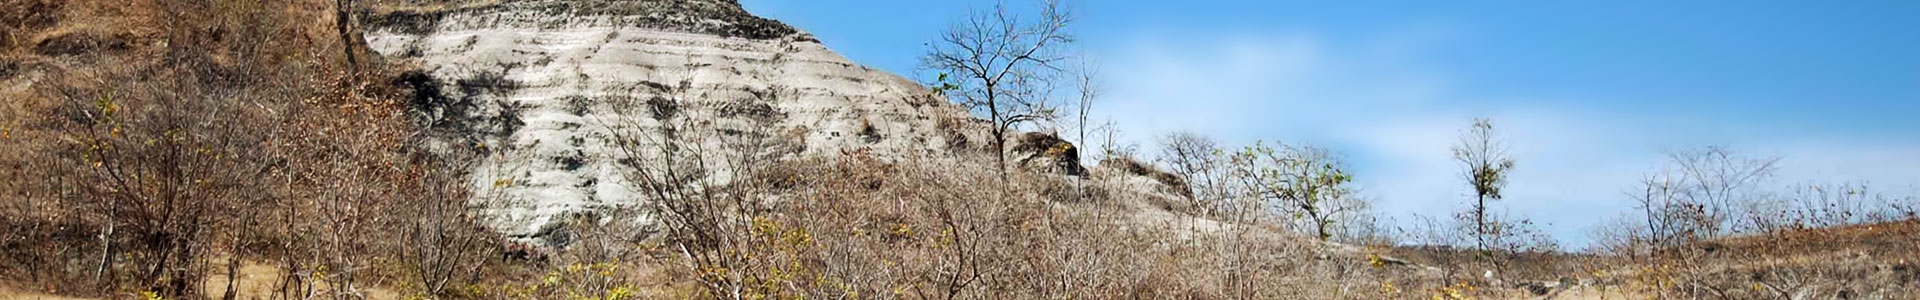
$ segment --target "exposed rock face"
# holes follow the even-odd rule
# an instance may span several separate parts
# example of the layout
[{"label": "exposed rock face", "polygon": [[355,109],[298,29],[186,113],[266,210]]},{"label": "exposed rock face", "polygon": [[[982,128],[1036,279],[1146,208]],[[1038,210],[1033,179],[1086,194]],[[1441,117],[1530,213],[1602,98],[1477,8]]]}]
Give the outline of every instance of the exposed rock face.
[{"label": "exposed rock face", "polygon": [[783,38],[800,32],[786,24],[752,15],[743,9],[735,0],[524,0],[499,2],[421,11],[407,10],[367,14],[368,23],[385,30],[416,35],[426,35],[445,28],[560,28],[586,26],[640,28],[762,40]]},{"label": "exposed rock face", "polygon": [[1034,171],[1076,176],[1086,175],[1086,170],[1082,167],[1078,149],[1071,143],[1053,134],[1038,132],[1023,133],[1018,139],[1011,141],[1015,144],[1010,149],[1010,159],[1017,165]]},{"label": "exposed rock face", "polygon": [[608,143],[612,130],[641,130],[662,125],[661,114],[727,128],[764,127],[797,145],[792,155],[836,155],[844,151],[867,150],[877,156],[951,153],[969,134],[954,132],[953,126],[972,122],[968,113],[907,79],[853,64],[806,34],[776,21],[751,16],[733,0],[534,0],[422,11],[369,14],[366,36],[369,47],[388,58],[418,61],[424,70],[402,79],[417,91],[412,100],[418,120],[432,125],[436,147],[485,147],[503,157],[484,164],[475,179],[475,188],[520,200],[502,211],[501,229],[510,234],[530,235],[568,213],[643,200],[628,190],[616,163],[618,149]]}]

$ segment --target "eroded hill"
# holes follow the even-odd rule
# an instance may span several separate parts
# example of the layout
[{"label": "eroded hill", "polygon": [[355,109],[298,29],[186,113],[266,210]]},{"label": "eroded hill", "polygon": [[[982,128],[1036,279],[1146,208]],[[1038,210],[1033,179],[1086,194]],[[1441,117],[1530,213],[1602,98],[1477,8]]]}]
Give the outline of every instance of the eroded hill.
[{"label": "eroded hill", "polygon": [[[752,16],[732,1],[518,1],[447,6],[389,6],[371,13],[365,39],[372,50],[390,59],[418,63],[424,74],[415,79],[415,105],[438,132],[441,147],[486,147],[498,150],[497,157],[480,168],[493,172],[477,174],[476,186],[484,190],[500,179],[513,181],[499,196],[515,199],[503,230],[526,235],[552,223],[552,217],[593,208],[635,203],[637,199],[616,163],[632,154],[621,150],[619,134],[639,140],[663,136],[662,124],[690,120],[723,135],[764,135],[782,144],[777,156],[829,156],[858,150],[884,157],[949,155],[971,135],[978,138],[968,112],[905,78],[851,63],[805,33],[775,21]],[[714,139],[700,142],[716,152],[737,152]]]}]

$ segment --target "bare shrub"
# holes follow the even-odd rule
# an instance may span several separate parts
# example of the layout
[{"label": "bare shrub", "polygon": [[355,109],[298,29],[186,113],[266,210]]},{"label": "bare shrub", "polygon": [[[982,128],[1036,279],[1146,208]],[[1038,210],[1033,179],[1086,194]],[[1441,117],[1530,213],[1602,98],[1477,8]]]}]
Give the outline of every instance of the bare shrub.
[{"label": "bare shrub", "polygon": [[1167,166],[1170,172],[1181,177],[1183,182],[1189,183],[1192,206],[1200,209],[1201,214],[1212,215],[1219,205],[1227,198],[1233,197],[1229,184],[1226,152],[1213,139],[1191,132],[1176,132],[1160,136],[1158,140],[1160,147],[1160,153],[1156,160],[1161,164]]},{"label": "bare shrub", "polygon": [[1626,247],[1641,252],[1674,247],[1718,237],[1731,232],[1736,228],[1751,228],[1755,230],[1783,226],[1777,203],[1768,200],[1759,186],[1771,175],[1777,158],[1756,159],[1742,156],[1724,148],[1710,147],[1695,151],[1675,152],[1670,154],[1671,166],[1644,179],[1640,188],[1629,193],[1636,205],[1639,223],[1630,228],[1641,232],[1625,235],[1632,240]]},{"label": "bare shrub", "polygon": [[1737,228],[1740,219],[1736,216],[1742,206],[1750,206],[1766,197],[1761,185],[1771,178],[1779,159],[1775,157],[1748,157],[1722,147],[1707,147],[1696,150],[1675,151],[1669,155],[1674,173],[1681,177],[1670,179],[1678,196],[1674,212],[1689,221],[1681,224],[1683,233],[1696,237],[1714,237],[1728,233]]},{"label": "bare shrub", "polygon": [[[770,295],[765,284],[780,278],[779,265],[769,265],[774,250],[764,246],[781,243],[798,243],[797,238],[785,235],[778,223],[769,223],[769,209],[773,204],[767,191],[774,182],[756,179],[775,159],[798,151],[791,143],[770,132],[774,127],[772,119],[753,119],[744,124],[717,124],[700,120],[705,110],[687,106],[693,102],[687,92],[693,83],[682,79],[677,87],[662,91],[664,95],[650,98],[643,103],[610,103],[617,109],[626,110],[630,116],[650,115],[652,123],[633,118],[602,121],[611,133],[622,175],[648,202],[646,212],[664,235],[664,242],[670,246],[710,297],[733,299]],[[777,99],[787,92],[776,88],[765,96]]]},{"label": "bare shrub", "polygon": [[[430,160],[415,163],[416,167],[407,169],[406,181],[397,182],[407,193],[400,195],[401,204],[395,206],[390,215],[401,217],[396,220],[388,251],[408,268],[397,275],[405,276],[407,285],[416,287],[421,295],[444,296],[452,294],[459,288],[477,283],[487,262],[503,245],[500,236],[487,226],[486,207],[497,207],[498,203],[479,201],[499,197],[474,197],[468,171],[476,168],[477,160],[457,152],[418,158]],[[502,186],[497,184],[482,191],[499,191]]]},{"label": "bare shrub", "polygon": [[1913,218],[1912,199],[1885,194],[1866,184],[1839,183],[1835,184],[1816,184],[1786,187],[1782,192],[1769,194],[1775,196],[1765,201],[1756,201],[1741,208],[1742,223],[1739,231],[1744,232],[1768,234],[1822,228],[1899,221]]}]

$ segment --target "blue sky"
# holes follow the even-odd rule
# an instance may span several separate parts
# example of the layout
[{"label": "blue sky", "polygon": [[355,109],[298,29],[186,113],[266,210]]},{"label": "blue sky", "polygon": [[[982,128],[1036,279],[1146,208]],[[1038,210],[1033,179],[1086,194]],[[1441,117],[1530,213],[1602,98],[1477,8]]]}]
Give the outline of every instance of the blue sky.
[{"label": "blue sky", "polygon": [[[1664,150],[1720,144],[1749,154],[1782,157],[1779,185],[1819,182],[1867,182],[1889,194],[1912,195],[1920,184],[1920,35],[1920,1],[1587,1],[1579,2],[1457,1],[1405,3],[1378,1],[1145,1],[1073,1],[1082,47],[1102,62],[1108,96],[1097,110],[1119,122],[1132,141],[1150,145],[1152,136],[1181,129],[1208,134],[1233,145],[1260,139],[1323,145],[1348,158],[1364,191],[1387,216],[1440,215],[1458,206],[1466,192],[1446,149],[1473,117],[1490,117],[1504,130],[1518,162],[1508,193],[1508,211],[1547,223],[1547,230],[1571,246],[1585,245],[1588,228],[1630,207],[1621,192],[1660,166]],[[993,1],[898,1],[742,0],[749,10],[802,28],[856,62],[912,77],[926,42],[970,9],[991,7]]]}]

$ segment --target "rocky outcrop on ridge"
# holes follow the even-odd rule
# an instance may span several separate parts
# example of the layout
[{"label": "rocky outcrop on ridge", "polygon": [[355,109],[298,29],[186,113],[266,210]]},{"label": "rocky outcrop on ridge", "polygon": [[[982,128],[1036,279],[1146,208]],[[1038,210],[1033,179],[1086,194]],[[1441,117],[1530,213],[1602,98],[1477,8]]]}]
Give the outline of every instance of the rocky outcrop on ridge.
[{"label": "rocky outcrop on ridge", "polygon": [[402,78],[416,91],[411,100],[418,119],[436,131],[430,142],[436,147],[486,147],[502,158],[482,164],[474,186],[518,200],[498,213],[501,231],[528,236],[572,213],[638,201],[616,169],[616,148],[609,144],[611,130],[634,130],[660,126],[661,120],[627,104],[671,102],[680,116],[722,128],[762,127],[796,145],[793,155],[828,155],[863,150],[878,156],[937,154],[984,144],[967,110],[949,103],[911,80],[851,63],[805,33],[778,22],[753,16],[731,0],[531,0],[365,13],[367,47],[386,58],[416,62],[421,69]]}]

